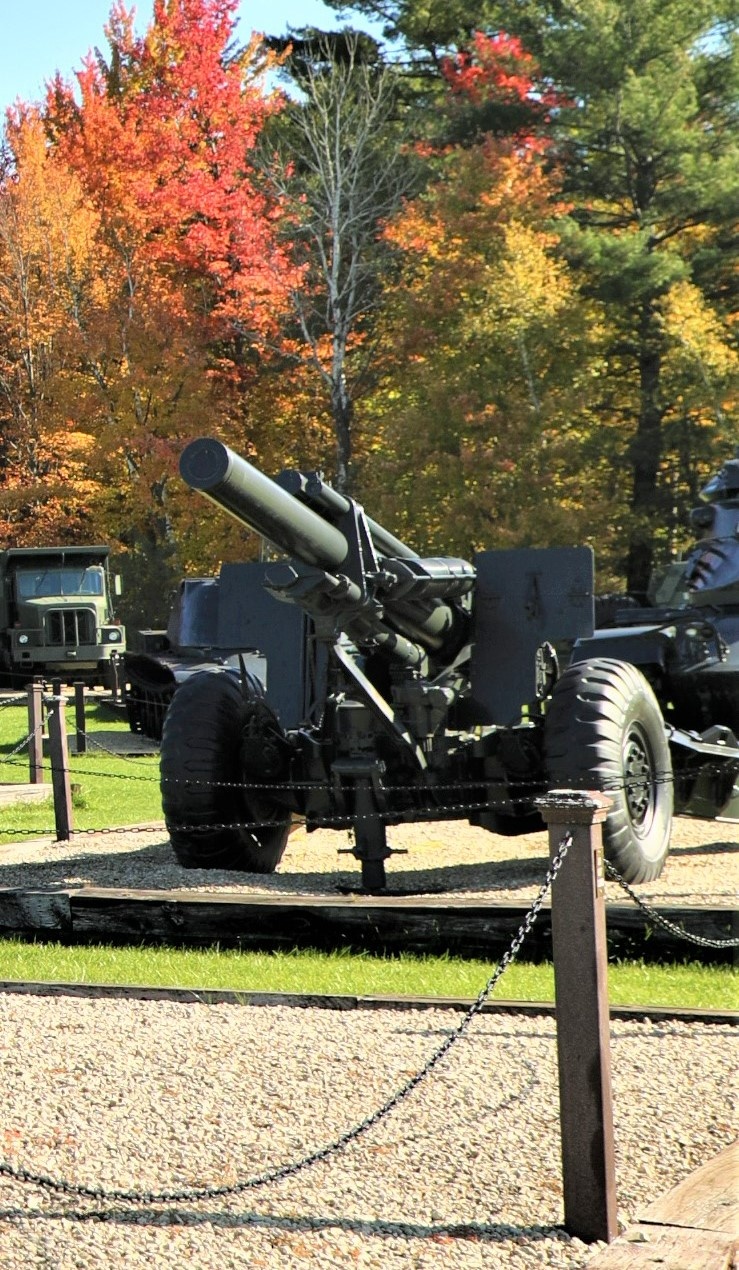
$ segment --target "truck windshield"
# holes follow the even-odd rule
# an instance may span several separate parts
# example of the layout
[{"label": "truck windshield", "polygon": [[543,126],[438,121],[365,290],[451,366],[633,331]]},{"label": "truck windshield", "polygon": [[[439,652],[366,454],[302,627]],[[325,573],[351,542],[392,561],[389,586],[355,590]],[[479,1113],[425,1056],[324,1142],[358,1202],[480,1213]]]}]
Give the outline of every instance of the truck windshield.
[{"label": "truck windshield", "polygon": [[82,595],[91,596],[104,596],[104,577],[102,568],[96,565],[84,568],[67,567],[63,568],[19,572],[17,576],[17,593],[19,599],[29,599],[43,597],[74,596]]}]

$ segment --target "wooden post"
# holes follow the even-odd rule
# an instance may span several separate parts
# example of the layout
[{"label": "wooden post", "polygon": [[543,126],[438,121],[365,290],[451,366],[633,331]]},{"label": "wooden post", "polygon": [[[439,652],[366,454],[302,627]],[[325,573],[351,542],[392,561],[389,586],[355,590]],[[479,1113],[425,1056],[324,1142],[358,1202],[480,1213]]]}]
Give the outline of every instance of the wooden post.
[{"label": "wooden post", "polygon": [[29,740],[28,744],[30,769],[29,776],[29,784],[44,783],[43,760],[43,718],[42,685],[39,681],[28,685],[27,689],[28,699],[28,726]]},{"label": "wooden post", "polygon": [[61,692],[61,682],[55,679],[52,684],[53,695],[48,705],[48,717],[49,745],[56,832],[57,841],[68,841],[71,835],[72,821],[72,809],[66,726],[64,709],[66,701]]},{"label": "wooden post", "polygon": [[111,657],[110,662],[110,674],[112,703],[118,703],[120,693],[119,678],[119,655],[114,653]]},{"label": "wooden post", "polygon": [[74,685],[75,697],[76,746],[77,755],[87,753],[86,736],[85,703],[84,692],[84,683],[76,681]]},{"label": "wooden post", "polygon": [[552,888],[552,933],[556,1011],[565,1227],[570,1234],[588,1243],[598,1240],[610,1243],[618,1234],[615,1182],[613,1115],[611,1077],[604,880],[601,827],[612,801],[602,793],[556,790],[536,801],[549,828],[550,858],[556,853],[567,830],[572,834],[572,844]]}]

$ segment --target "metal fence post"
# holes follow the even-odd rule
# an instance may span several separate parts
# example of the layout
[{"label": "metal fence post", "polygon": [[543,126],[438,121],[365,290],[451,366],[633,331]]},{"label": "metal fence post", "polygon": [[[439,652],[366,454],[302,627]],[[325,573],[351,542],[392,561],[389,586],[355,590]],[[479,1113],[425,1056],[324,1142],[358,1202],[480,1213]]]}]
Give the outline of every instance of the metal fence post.
[{"label": "metal fence post", "polygon": [[120,697],[125,702],[125,694],[121,690],[120,676],[121,670],[121,659],[119,654],[113,653],[110,660],[111,697],[113,703],[117,703]]},{"label": "metal fence post", "polygon": [[550,857],[556,852],[566,830],[572,833],[572,844],[552,891],[552,933],[556,1010],[565,1229],[585,1242],[600,1240],[610,1243],[618,1234],[615,1180],[613,1117],[610,1050],[604,876],[601,827],[612,801],[602,793],[556,790],[536,801],[549,830]]},{"label": "metal fence post", "polygon": [[29,739],[28,743],[29,759],[29,784],[44,783],[43,760],[43,720],[42,683],[34,682],[27,686],[28,704],[28,727]]},{"label": "metal fence post", "polygon": [[49,745],[56,833],[57,841],[67,841],[71,837],[72,821],[72,807],[66,726],[64,707],[67,699],[62,696],[60,680],[54,680],[52,684],[52,697],[48,710]]}]

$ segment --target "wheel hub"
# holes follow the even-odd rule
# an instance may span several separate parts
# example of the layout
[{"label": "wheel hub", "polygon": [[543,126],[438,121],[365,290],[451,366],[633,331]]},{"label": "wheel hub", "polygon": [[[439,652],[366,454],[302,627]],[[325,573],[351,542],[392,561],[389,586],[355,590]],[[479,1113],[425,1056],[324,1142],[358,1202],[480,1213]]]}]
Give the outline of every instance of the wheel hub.
[{"label": "wheel hub", "polygon": [[651,757],[642,737],[632,733],[628,737],[624,755],[625,792],[629,814],[633,824],[640,825],[644,823],[652,805],[652,789],[653,777]]}]

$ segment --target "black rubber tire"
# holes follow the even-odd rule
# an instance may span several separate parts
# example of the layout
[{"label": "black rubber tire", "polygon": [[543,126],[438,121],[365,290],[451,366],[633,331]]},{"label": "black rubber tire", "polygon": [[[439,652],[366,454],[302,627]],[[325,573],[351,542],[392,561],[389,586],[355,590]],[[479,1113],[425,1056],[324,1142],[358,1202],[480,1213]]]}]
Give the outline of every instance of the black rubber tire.
[{"label": "black rubber tire", "polygon": [[[249,699],[235,678],[227,673],[204,672],[187,679],[174,694],[165,717],[160,750],[160,769],[163,811],[172,846],[179,863],[186,868],[213,868],[262,873],[273,872],[282,858],[288,838],[291,816],[275,804],[251,798],[237,785],[243,780],[240,759],[241,734],[249,712]],[[261,820],[277,822],[252,828],[243,825]]]},{"label": "black rubber tire", "polygon": [[545,719],[545,750],[549,788],[592,789],[607,792],[615,802],[603,827],[604,854],[627,883],[651,881],[660,876],[669,847],[673,810],[673,787],[671,758],[661,710],[652,689],[642,673],[631,664],[603,657],[576,663],[565,670],[555,686]]}]

